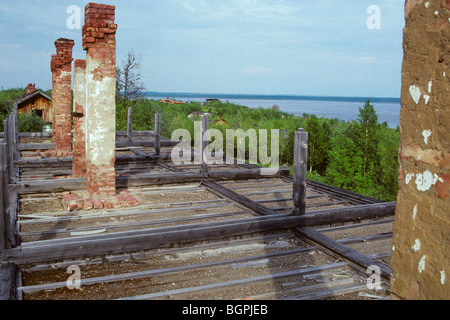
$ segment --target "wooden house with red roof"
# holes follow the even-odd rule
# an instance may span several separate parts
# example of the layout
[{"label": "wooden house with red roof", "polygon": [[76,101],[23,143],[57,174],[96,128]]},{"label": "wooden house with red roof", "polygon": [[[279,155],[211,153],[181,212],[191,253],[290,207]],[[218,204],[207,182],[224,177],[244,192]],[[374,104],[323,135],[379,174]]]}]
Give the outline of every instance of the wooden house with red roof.
[{"label": "wooden house with red roof", "polygon": [[17,98],[13,101],[14,105],[14,109],[17,109],[18,114],[23,113],[31,113],[33,110],[39,116],[43,118],[46,123],[52,123],[53,119],[52,106],[52,101],[50,97],[44,93],[40,91],[35,88],[35,84],[29,84],[26,89],[26,93]]}]

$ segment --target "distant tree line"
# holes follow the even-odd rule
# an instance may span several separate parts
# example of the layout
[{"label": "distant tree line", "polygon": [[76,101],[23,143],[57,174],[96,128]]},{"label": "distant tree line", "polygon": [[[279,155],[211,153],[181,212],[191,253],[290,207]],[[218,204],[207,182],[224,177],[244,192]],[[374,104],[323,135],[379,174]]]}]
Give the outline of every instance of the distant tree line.
[{"label": "distant tree line", "polygon": [[[226,102],[217,101],[206,103],[191,102],[187,104],[169,104],[147,99],[139,99],[132,102],[118,101],[116,111],[116,130],[126,131],[127,119],[127,110],[131,106],[133,113],[133,130],[154,130],[154,115],[159,111],[162,119],[162,134],[170,138],[173,131],[182,128],[189,130],[192,137],[194,133],[194,121],[199,121],[201,113],[208,113],[211,128],[220,130],[225,138],[227,129],[257,129],[267,129],[269,133],[271,129],[280,129],[280,164],[292,167],[295,131],[303,127],[309,134],[308,161],[308,178],[387,201],[395,201],[397,192],[399,135],[398,129],[388,128],[386,123],[380,124],[373,106],[368,101],[360,108],[357,120],[343,121],[337,119],[319,118],[314,115],[304,114],[301,118],[278,110],[259,108],[254,109]],[[248,142],[246,146],[248,156]]]}]

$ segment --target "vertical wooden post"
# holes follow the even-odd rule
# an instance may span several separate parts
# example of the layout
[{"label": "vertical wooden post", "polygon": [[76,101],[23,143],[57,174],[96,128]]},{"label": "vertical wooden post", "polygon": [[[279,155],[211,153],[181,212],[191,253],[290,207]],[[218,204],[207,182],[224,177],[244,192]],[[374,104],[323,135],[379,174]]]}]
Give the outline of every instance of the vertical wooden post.
[{"label": "vertical wooden post", "polygon": [[293,195],[293,200],[294,204],[293,213],[295,215],[304,215],[306,212],[305,205],[306,207],[306,185],[307,163],[308,137],[308,133],[301,128],[295,134],[294,157],[294,172]]},{"label": "vertical wooden post", "polygon": [[130,106],[128,110],[127,125],[127,131],[128,141],[131,142],[132,140],[132,121],[133,123],[132,114],[132,109]]},{"label": "vertical wooden post", "polygon": [[7,150],[6,143],[0,143],[0,250],[6,249],[6,231],[5,216],[7,200],[7,188],[6,190],[8,177],[7,160]]},{"label": "vertical wooden post", "polygon": [[18,172],[18,168],[14,168],[14,161],[19,159],[18,158],[17,141],[18,140],[17,127],[16,118],[17,120],[16,114],[13,112],[10,117],[10,123],[9,125],[11,144],[12,147],[10,153],[10,160],[11,158],[10,166],[12,169],[12,182],[14,183],[18,181],[19,177]]},{"label": "vertical wooden post", "polygon": [[[14,134],[13,132],[14,140],[14,153],[15,157],[14,160],[19,160],[21,159],[21,155],[19,149],[18,151],[18,146],[20,142],[19,136],[18,133],[18,109],[16,108],[14,108],[13,117],[13,128]],[[18,172],[18,167],[17,170]]]},{"label": "vertical wooden post", "polygon": [[4,121],[5,141],[7,145],[7,151],[8,175],[9,179],[8,183],[14,183],[14,177],[15,175],[13,163],[14,161],[14,155],[15,149],[13,133],[13,119],[11,115]]},{"label": "vertical wooden post", "polygon": [[201,135],[201,146],[200,150],[201,154],[201,172],[204,173],[208,173],[208,168],[207,159],[205,155],[205,151],[207,147],[208,143],[208,140],[207,133],[209,126],[209,121],[207,116],[203,115],[201,118],[201,131],[200,129]]},{"label": "vertical wooden post", "polygon": [[[10,249],[15,244],[15,240],[10,238],[10,214],[11,210],[10,205],[10,200],[8,194],[9,173],[8,164],[8,160],[7,143],[0,143],[0,250]],[[0,300],[16,300],[16,280],[17,266],[12,263],[0,263]],[[4,125],[9,121],[5,120]],[[7,131],[5,127],[5,136]]]},{"label": "vertical wooden post", "polygon": [[16,265],[12,263],[0,263],[0,300],[16,300],[16,276],[18,271]]},{"label": "vertical wooden post", "polygon": [[161,117],[159,112],[158,111],[155,115],[155,130],[154,134],[155,140],[155,151],[156,155],[160,155],[160,149],[161,131]]}]

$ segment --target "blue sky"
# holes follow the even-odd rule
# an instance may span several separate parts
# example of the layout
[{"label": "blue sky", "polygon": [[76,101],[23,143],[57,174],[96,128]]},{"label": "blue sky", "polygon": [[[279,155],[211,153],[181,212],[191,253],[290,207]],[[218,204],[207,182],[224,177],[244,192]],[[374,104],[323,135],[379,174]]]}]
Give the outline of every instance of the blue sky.
[{"label": "blue sky", "polygon": [[[314,1],[294,0],[130,0],[126,1],[108,0],[100,3],[116,5],[117,41],[117,61],[125,59],[127,52],[132,50],[142,58],[142,72],[147,91],[176,92],[270,94],[383,97],[400,97],[402,57],[402,30],[404,26],[404,0],[318,0]],[[43,89],[51,89],[50,57],[55,52],[54,41],[61,37],[75,40],[74,59],[85,59],[85,54],[81,46],[81,30],[67,28],[67,21],[71,15],[67,13],[68,6],[75,5],[81,7],[81,20],[84,16],[84,7],[89,1],[43,0],[0,0],[0,88],[24,87],[30,82]],[[366,11],[371,4],[380,8],[380,29],[369,29],[366,22],[374,13]]]}]

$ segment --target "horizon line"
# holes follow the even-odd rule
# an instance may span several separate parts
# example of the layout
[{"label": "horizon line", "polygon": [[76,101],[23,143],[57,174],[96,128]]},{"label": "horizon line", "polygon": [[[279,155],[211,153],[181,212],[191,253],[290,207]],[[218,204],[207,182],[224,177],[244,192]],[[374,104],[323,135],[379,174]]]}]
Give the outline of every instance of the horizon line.
[{"label": "horizon line", "polygon": [[400,103],[402,98],[398,97],[384,97],[340,96],[307,95],[285,94],[255,94],[233,93],[209,93],[181,92],[171,92],[149,91],[143,91],[142,94],[165,96],[182,97],[200,97],[223,98],[232,98],[249,99],[253,98],[264,99],[286,99],[293,98],[307,100],[316,100],[329,99],[347,101],[365,101],[369,100],[386,101]]}]

